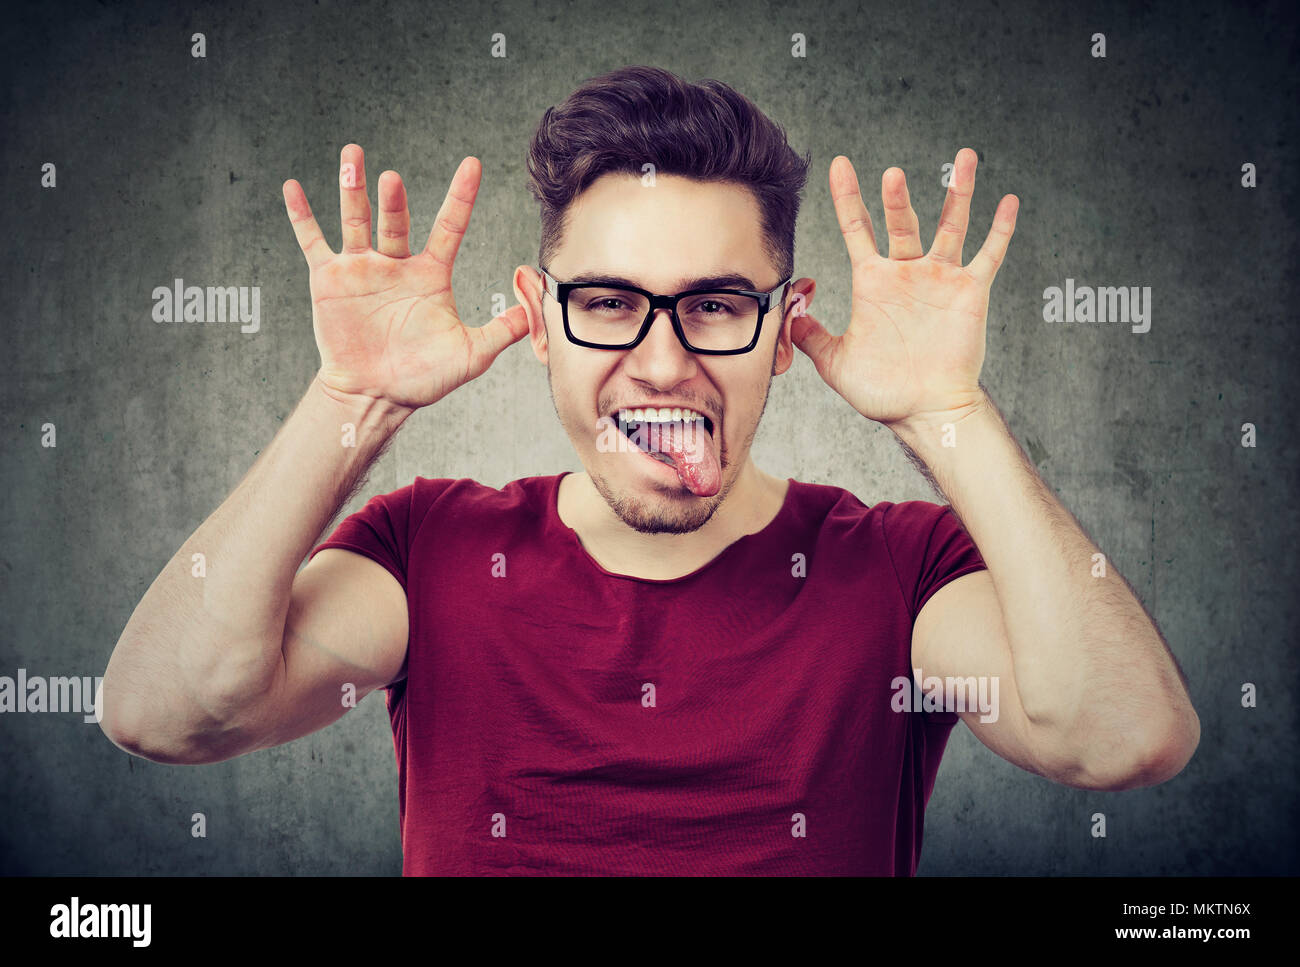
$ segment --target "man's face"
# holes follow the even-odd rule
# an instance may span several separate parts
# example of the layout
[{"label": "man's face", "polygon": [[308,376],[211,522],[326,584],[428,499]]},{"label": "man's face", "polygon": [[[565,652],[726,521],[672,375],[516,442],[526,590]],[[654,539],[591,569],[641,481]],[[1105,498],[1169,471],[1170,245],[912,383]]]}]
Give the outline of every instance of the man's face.
[{"label": "man's face", "polygon": [[[709,521],[747,463],[773,375],[787,371],[794,357],[789,335],[792,307],[782,316],[778,293],[764,318],[758,345],[747,354],[712,356],[691,353],[677,340],[668,311],[656,311],[650,333],[632,350],[595,349],[574,345],[565,337],[561,309],[551,295],[541,298],[540,276],[533,274],[535,290],[527,294],[533,350],[547,368],[552,398],[561,421],[595,487],[625,524],[642,533],[687,533]],[[705,183],[678,176],[658,174],[652,187],[633,174],[604,174],[570,205],[564,241],[547,270],[560,282],[583,281],[596,276],[619,277],[653,293],[673,294],[697,287],[695,280],[735,274],[752,281],[724,286],[769,291],[783,280],[763,249],[758,202],[748,190],[732,183]],[[713,434],[700,433],[701,444],[712,449],[721,469],[720,487],[713,496],[698,496],[680,481],[675,470],[622,439],[619,448],[607,446],[616,435],[619,410],[650,407],[691,408],[712,420]]]}]

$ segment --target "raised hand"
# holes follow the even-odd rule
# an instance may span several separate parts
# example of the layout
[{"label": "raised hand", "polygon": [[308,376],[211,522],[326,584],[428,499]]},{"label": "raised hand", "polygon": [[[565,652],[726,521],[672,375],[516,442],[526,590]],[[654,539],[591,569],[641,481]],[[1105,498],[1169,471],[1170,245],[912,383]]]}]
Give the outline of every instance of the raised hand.
[{"label": "raised hand", "polygon": [[910,420],[942,421],[959,419],[983,405],[983,394],[978,381],[984,358],[989,291],[1015,227],[1019,199],[1009,194],[1000,201],[989,235],[968,267],[961,266],[962,247],[967,230],[977,155],[969,148],[959,150],[935,238],[928,253],[922,252],[917,215],[911,207],[905,177],[900,169],[889,168],[881,179],[890,255],[882,258],[877,249],[871,219],[861,197],[855,172],[847,157],[837,156],[830,167],[830,189],[852,268],[852,311],[845,334],[834,337],[807,312],[793,319],[792,339],[812,360],[822,378],[864,416],[890,426]]},{"label": "raised hand", "polygon": [[317,377],[328,391],[381,399],[412,410],[431,404],[488,369],[499,353],[528,333],[526,313],[518,303],[480,328],[465,327],[458,314],[451,286],[453,262],[468,225],[481,177],[481,164],[471,156],[463,160],[455,173],[424,249],[413,256],[409,249],[409,214],[404,186],[398,173],[386,170],[379,179],[378,251],[371,247],[371,211],[361,147],[351,143],[342,149],[340,160],[341,253],[334,253],[325,241],[300,184],[291,178],[283,186],[284,201],[297,239],[309,265],[314,331],[322,365]]}]

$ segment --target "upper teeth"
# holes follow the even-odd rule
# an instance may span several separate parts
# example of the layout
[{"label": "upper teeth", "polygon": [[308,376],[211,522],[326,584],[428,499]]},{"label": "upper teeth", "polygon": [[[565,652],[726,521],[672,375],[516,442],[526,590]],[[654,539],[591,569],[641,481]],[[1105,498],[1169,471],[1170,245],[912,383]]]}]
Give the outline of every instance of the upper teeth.
[{"label": "upper teeth", "polygon": [[703,415],[690,409],[682,408],[646,408],[633,410],[625,409],[619,410],[619,419],[624,422],[630,421],[645,422],[643,421],[656,422],[699,421],[704,419]]}]

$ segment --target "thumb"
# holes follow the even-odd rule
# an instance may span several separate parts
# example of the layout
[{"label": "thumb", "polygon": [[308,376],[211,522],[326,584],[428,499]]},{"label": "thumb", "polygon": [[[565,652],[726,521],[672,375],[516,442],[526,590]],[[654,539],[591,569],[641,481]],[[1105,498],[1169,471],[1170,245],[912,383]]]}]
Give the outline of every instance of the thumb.
[{"label": "thumb", "polygon": [[472,378],[485,372],[499,354],[511,345],[528,334],[529,326],[526,310],[521,304],[517,303],[501,315],[494,318],[482,327],[470,330],[475,343],[471,362]]},{"label": "thumb", "polygon": [[794,317],[791,328],[791,339],[800,350],[810,357],[819,372],[823,373],[829,363],[836,337],[832,336],[813,316],[806,311]]}]

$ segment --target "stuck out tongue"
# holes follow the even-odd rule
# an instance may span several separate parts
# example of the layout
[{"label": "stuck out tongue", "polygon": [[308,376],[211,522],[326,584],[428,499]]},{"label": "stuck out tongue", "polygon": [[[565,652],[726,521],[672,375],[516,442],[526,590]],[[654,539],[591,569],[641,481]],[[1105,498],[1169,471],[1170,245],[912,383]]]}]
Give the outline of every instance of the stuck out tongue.
[{"label": "stuck out tongue", "polygon": [[661,425],[659,437],[659,450],[671,458],[681,482],[697,496],[705,497],[714,495],[720,490],[720,468],[710,435],[704,428],[702,420],[688,424],[679,421]]}]

